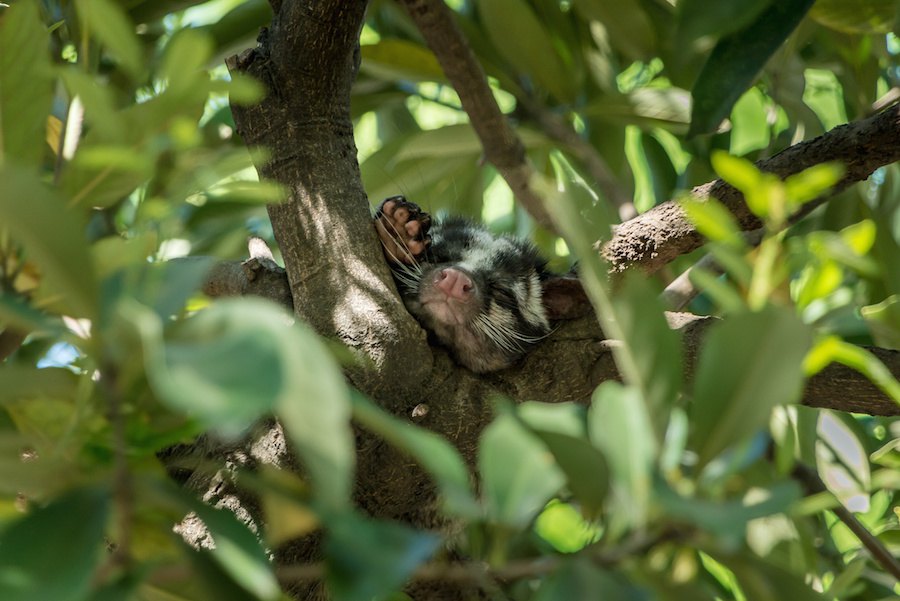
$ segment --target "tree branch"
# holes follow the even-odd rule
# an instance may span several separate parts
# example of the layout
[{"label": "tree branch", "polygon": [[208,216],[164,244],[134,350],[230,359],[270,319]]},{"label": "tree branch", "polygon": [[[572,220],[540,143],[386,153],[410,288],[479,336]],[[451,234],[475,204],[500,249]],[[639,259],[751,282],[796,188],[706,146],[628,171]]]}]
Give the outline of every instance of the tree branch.
[{"label": "tree branch", "polygon": [[535,170],[527,159],[523,145],[497,104],[482,68],[455,22],[451,9],[441,0],[398,0],[407,10],[459,96],[460,100],[483,147],[486,159],[495,166],[512,190],[519,202],[538,223],[553,232],[554,227],[541,198],[529,184]]},{"label": "tree branch", "polygon": [[[895,105],[869,118],[837,127],[817,138],[799,143],[770,158],[756,162],[758,168],[784,178],[817,164],[832,161],[841,161],[846,167],[845,174],[832,191],[833,195],[866,178],[878,168],[900,160],[900,105]],[[603,256],[609,263],[612,272],[621,272],[635,265],[648,273],[652,273],[679,256],[699,248],[705,241],[692,225],[677,202],[670,200],[619,226],[611,239],[602,249]],[[720,179],[694,188],[691,195],[700,199],[711,197],[717,198],[735,215],[742,230],[755,230],[762,224],[748,209],[741,193]]]}]

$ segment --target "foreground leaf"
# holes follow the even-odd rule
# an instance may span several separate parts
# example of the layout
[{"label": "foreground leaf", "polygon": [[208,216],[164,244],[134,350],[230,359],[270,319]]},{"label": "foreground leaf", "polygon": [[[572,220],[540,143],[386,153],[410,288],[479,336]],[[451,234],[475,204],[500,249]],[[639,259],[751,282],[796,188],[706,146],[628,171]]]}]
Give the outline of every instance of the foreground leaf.
[{"label": "foreground leaf", "polygon": [[711,328],[701,353],[694,386],[694,396],[691,412],[693,427],[691,444],[698,454],[698,466],[702,467],[723,450],[749,436],[767,423],[772,407],[796,401],[803,383],[803,359],[811,343],[811,332],[790,309],[770,306],[759,312],[736,314]]},{"label": "foreground leaf", "polygon": [[73,492],[30,514],[10,526],[0,534],[0,599],[7,601],[80,601],[88,593],[94,574],[94,568],[100,558],[109,505],[107,491],[85,489]]},{"label": "foreground leaf", "polygon": [[334,598],[343,601],[368,601],[381,598],[400,589],[419,564],[428,559],[438,547],[440,539],[433,535],[414,530],[398,523],[365,519],[351,513],[333,519],[330,524],[325,550],[327,566],[327,585]]},{"label": "foreground leaf", "polygon": [[481,440],[478,459],[479,471],[482,477],[483,491],[488,517],[500,523],[514,527],[522,527],[533,519],[549,499],[565,483],[565,476],[538,439],[524,428],[513,415],[501,415],[485,430]]}]

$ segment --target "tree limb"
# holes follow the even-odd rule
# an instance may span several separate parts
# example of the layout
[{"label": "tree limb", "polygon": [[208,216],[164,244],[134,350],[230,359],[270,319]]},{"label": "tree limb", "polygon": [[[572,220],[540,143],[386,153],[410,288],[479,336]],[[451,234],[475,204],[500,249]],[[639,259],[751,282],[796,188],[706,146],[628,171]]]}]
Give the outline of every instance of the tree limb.
[{"label": "tree limb", "polygon": [[455,22],[451,9],[441,0],[398,0],[407,10],[459,96],[460,100],[483,147],[486,159],[497,168],[521,204],[538,223],[553,232],[554,227],[542,200],[530,184],[535,169],[527,159],[523,144],[499,108],[488,84],[484,71]]},{"label": "tree limb", "polygon": [[[796,144],[769,158],[755,163],[761,170],[785,178],[817,164],[833,161],[843,162],[847,171],[830,194],[835,194],[855,183],[866,179],[878,168],[900,160],[900,103],[866,119],[837,127],[814,139]],[[602,254],[609,263],[612,272],[621,272],[635,265],[650,274],[679,256],[699,248],[705,241],[687,218],[677,201],[670,200],[620,225],[609,242],[602,249]],[[696,198],[716,197],[734,214],[742,230],[755,230],[763,224],[748,210],[741,193],[720,179],[694,188],[691,194]]]}]

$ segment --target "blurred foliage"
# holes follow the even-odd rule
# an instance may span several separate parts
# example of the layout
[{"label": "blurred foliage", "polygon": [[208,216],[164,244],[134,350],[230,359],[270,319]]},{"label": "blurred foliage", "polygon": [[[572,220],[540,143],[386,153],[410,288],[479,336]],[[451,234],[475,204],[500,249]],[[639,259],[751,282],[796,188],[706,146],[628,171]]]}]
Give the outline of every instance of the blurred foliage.
[{"label": "blurred foliage", "polygon": [[[793,406],[804,379],[835,360],[859,370],[897,400],[900,386],[859,343],[900,349],[900,172],[889,165],[785,230],[787,216],[799,205],[828,189],[840,174],[840,165],[821,165],[780,183],[750,164],[850,119],[864,117],[898,96],[898,9],[892,1],[652,0],[454,0],[455,15],[539,172],[566,241],[536,229],[482,155],[459,100],[403,10],[390,0],[372,0],[361,39],[363,63],[351,98],[363,179],[373,203],[400,191],[434,213],[460,213],[484,220],[496,230],[531,236],[562,270],[575,255],[624,379],[598,387],[589,406],[497,403],[498,418],[484,431],[477,458],[482,484],[474,490],[462,457],[446,440],[385,413],[346,384],[326,345],[277,307],[250,298],[211,303],[194,292],[208,263],[166,261],[187,254],[242,258],[249,233],[272,240],[264,205],[283,196],[277,186],[257,181],[250,153],[236,135],[227,99],[251,102],[262,94],[256,83],[228,75],[220,60],[252,42],[271,14],[265,0],[14,0],[0,4],[0,338],[25,340],[0,366],[0,598],[7,600],[177,600],[282,598],[268,553],[285,540],[320,529],[325,532],[325,580],[339,600],[386,599],[441,548],[499,570],[534,558],[535,565],[493,592],[507,599],[774,599],[895,599],[900,589],[832,511],[841,502],[895,555],[900,552],[897,494],[900,483],[900,421]],[[752,249],[718,202],[684,204],[726,274],[691,272],[702,291],[691,309],[725,318],[708,335],[692,382],[684,381],[679,340],[666,326],[657,292],[698,257],[684,256],[653,280],[631,278],[612,290],[591,245],[614,221],[583,156],[542,128],[545,111],[586,140],[640,213],[717,174],[742,190],[765,226],[762,244]],[[230,513],[199,503],[168,478],[156,454],[205,432],[232,441],[272,413],[280,419],[309,478],[270,469],[240,476],[262,501],[265,531],[253,532]],[[413,528],[363,517],[351,505],[354,458],[350,417],[420,463],[440,490],[442,512],[461,525],[452,542]],[[171,527],[191,511],[206,523],[216,549],[195,551]],[[789,475],[798,463],[815,467],[831,492],[807,496]]]}]

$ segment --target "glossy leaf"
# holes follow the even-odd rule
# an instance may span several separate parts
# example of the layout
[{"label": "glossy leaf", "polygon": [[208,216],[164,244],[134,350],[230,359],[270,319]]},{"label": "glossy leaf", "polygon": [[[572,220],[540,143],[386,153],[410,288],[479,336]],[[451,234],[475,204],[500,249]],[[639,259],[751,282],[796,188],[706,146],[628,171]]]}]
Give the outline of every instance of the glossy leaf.
[{"label": "glossy leaf", "polygon": [[68,494],[10,524],[0,535],[0,597],[5,601],[79,601],[85,598],[92,583],[94,568],[102,556],[105,529],[109,508],[109,492],[93,489],[82,489]]},{"label": "glossy leaf", "polygon": [[10,8],[0,8],[0,116],[0,169],[6,163],[19,163],[33,166],[38,164],[44,152],[45,129],[52,98],[52,86],[50,76],[49,37],[41,20],[38,2],[16,2]]},{"label": "glossy leaf", "polygon": [[534,518],[547,501],[565,483],[565,477],[551,455],[547,453],[539,439],[529,432],[512,415],[500,415],[483,433],[479,449],[478,464],[481,477],[483,494],[488,518],[500,523],[514,527],[522,527]]},{"label": "glossy leaf", "polygon": [[759,312],[732,315],[726,320],[711,327],[702,349],[695,379],[691,415],[694,427],[691,437],[692,447],[698,452],[698,465],[702,466],[728,447],[750,435],[767,423],[771,409],[777,405],[794,402],[800,394],[803,378],[802,362],[811,342],[810,329],[800,322],[791,310],[770,306]]},{"label": "glossy leaf", "polygon": [[439,546],[440,539],[433,535],[412,529],[399,523],[367,519],[351,514],[336,517],[331,521],[325,546],[325,553],[327,565],[327,584],[333,598],[345,601],[369,601],[399,590],[418,565],[429,558]]},{"label": "glossy leaf", "polygon": [[470,483],[471,477],[468,469],[456,449],[445,440],[436,434],[402,421],[383,411],[359,394],[353,394],[353,419],[370,431],[376,433],[388,442],[411,456],[425,469],[438,485],[445,510],[452,515],[472,518],[481,514],[481,510],[472,492]]},{"label": "glossy leaf", "polygon": [[693,101],[689,137],[714,131],[731,110],[734,104],[752,83],[766,62],[791,33],[812,5],[815,0],[785,0],[772,3],[756,20],[743,29],[721,39],[714,48],[692,89]]},{"label": "glossy leaf", "polygon": [[84,225],[80,215],[67,207],[62,200],[34,176],[26,171],[7,167],[0,169],[0,218],[13,236],[24,246],[30,259],[37,263],[46,282],[53,292],[60,295],[59,301],[72,316],[95,318],[97,307],[97,292],[93,266],[84,235]]}]

